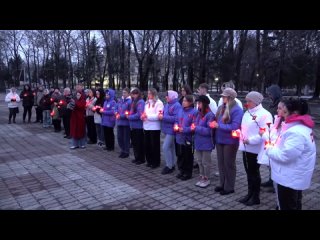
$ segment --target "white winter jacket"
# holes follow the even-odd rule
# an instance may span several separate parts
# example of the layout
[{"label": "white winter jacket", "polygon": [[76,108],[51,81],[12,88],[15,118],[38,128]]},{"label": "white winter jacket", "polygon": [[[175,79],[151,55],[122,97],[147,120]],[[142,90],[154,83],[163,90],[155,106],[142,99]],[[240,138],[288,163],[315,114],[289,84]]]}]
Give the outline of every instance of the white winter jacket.
[{"label": "white winter jacket", "polygon": [[[263,144],[267,141],[271,141],[271,144],[275,144],[280,135],[281,130],[281,126],[277,129],[276,127],[278,126],[279,122],[281,119],[282,118],[276,115],[274,118],[275,120],[274,124],[271,124],[270,127],[270,131],[269,133],[269,128],[268,126],[265,130],[265,132],[262,136],[263,143],[261,145],[260,151],[258,155],[258,163],[261,164],[269,166],[270,162],[269,158],[266,154],[265,144]],[[285,124],[284,123],[283,121],[281,125]]]},{"label": "white winter jacket", "polygon": [[162,111],[163,113],[164,106],[161,100],[158,99],[155,103],[153,100],[147,100],[145,104],[145,107],[144,111],[146,114],[147,118],[144,122],[143,120],[143,129],[146,130],[160,130],[161,128],[161,123],[158,117],[159,113],[159,111]]},{"label": "white winter jacket", "polygon": [[[18,94],[17,93],[13,93],[10,89],[10,92],[6,95],[5,100],[5,102],[9,103],[8,104],[8,108],[17,108],[19,106],[20,98]],[[12,99],[15,98],[16,100],[17,101],[13,102],[10,100]]]},{"label": "white winter jacket", "polygon": [[[242,119],[241,128],[241,132],[239,150],[257,154],[260,152],[261,146],[264,143],[262,138],[259,134],[259,127],[268,129],[267,124],[268,123],[272,123],[273,121],[271,113],[264,109],[260,103],[259,105],[252,109],[247,110],[244,114]],[[243,144],[243,139],[247,139],[249,140],[249,144]]]},{"label": "white winter jacket", "polygon": [[265,154],[270,158],[271,170],[271,176],[272,180],[284,186],[297,190],[304,190],[310,187],[312,175],[314,170],[316,159],[316,146],[313,138],[312,129],[298,122],[291,123],[288,123],[283,125],[281,134],[275,146],[267,149]]}]

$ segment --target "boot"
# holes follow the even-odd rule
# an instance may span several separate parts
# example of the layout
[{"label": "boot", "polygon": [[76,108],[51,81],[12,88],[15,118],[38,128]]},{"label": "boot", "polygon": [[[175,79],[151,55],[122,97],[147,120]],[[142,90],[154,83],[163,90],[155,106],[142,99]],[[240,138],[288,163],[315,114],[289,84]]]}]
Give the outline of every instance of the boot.
[{"label": "boot", "polygon": [[248,201],[244,203],[246,206],[251,206],[260,204],[260,202],[259,193],[257,192],[253,192],[252,196],[250,197]]},{"label": "boot", "polygon": [[250,199],[252,195],[252,191],[250,190],[249,190],[247,195],[246,195],[238,200],[239,202],[244,204]]},{"label": "boot", "polygon": [[244,204],[245,203],[250,199],[253,193],[253,183],[252,179],[248,176],[247,180],[248,182],[248,194],[238,200],[239,202]]}]

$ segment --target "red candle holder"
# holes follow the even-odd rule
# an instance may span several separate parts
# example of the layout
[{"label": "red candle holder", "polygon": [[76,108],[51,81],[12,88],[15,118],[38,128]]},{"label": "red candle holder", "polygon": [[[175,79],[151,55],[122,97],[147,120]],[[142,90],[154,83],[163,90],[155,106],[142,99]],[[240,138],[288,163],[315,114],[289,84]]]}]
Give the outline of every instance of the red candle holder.
[{"label": "red candle holder", "polygon": [[236,130],[232,130],[231,136],[234,138],[240,138],[240,130],[238,129]]}]

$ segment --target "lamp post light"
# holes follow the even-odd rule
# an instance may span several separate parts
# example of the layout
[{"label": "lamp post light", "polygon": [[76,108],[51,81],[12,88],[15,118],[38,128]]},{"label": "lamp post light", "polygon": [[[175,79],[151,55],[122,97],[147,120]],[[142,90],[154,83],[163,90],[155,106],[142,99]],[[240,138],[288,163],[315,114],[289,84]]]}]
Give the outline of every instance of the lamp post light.
[{"label": "lamp post light", "polygon": [[216,89],[218,94],[219,90],[218,86],[219,78],[217,77],[215,77],[214,80],[216,84]]}]

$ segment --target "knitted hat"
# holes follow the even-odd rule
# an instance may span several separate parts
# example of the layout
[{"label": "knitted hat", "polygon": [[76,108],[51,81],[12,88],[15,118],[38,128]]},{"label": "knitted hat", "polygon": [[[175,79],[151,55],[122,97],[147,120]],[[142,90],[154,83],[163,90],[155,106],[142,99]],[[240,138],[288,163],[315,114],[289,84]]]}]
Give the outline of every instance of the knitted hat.
[{"label": "knitted hat", "polygon": [[230,97],[234,99],[235,97],[236,99],[237,94],[235,90],[231,88],[226,88],[223,90],[223,94],[222,92],[221,96]]},{"label": "knitted hat", "polygon": [[254,91],[250,91],[252,92],[249,92],[246,96],[247,99],[251,100],[254,104],[258,105],[262,103],[260,102],[262,102],[264,97],[263,96],[261,93]]},{"label": "knitted hat", "polygon": [[168,97],[173,100],[174,99],[178,98],[178,93],[176,91],[168,90]]}]

